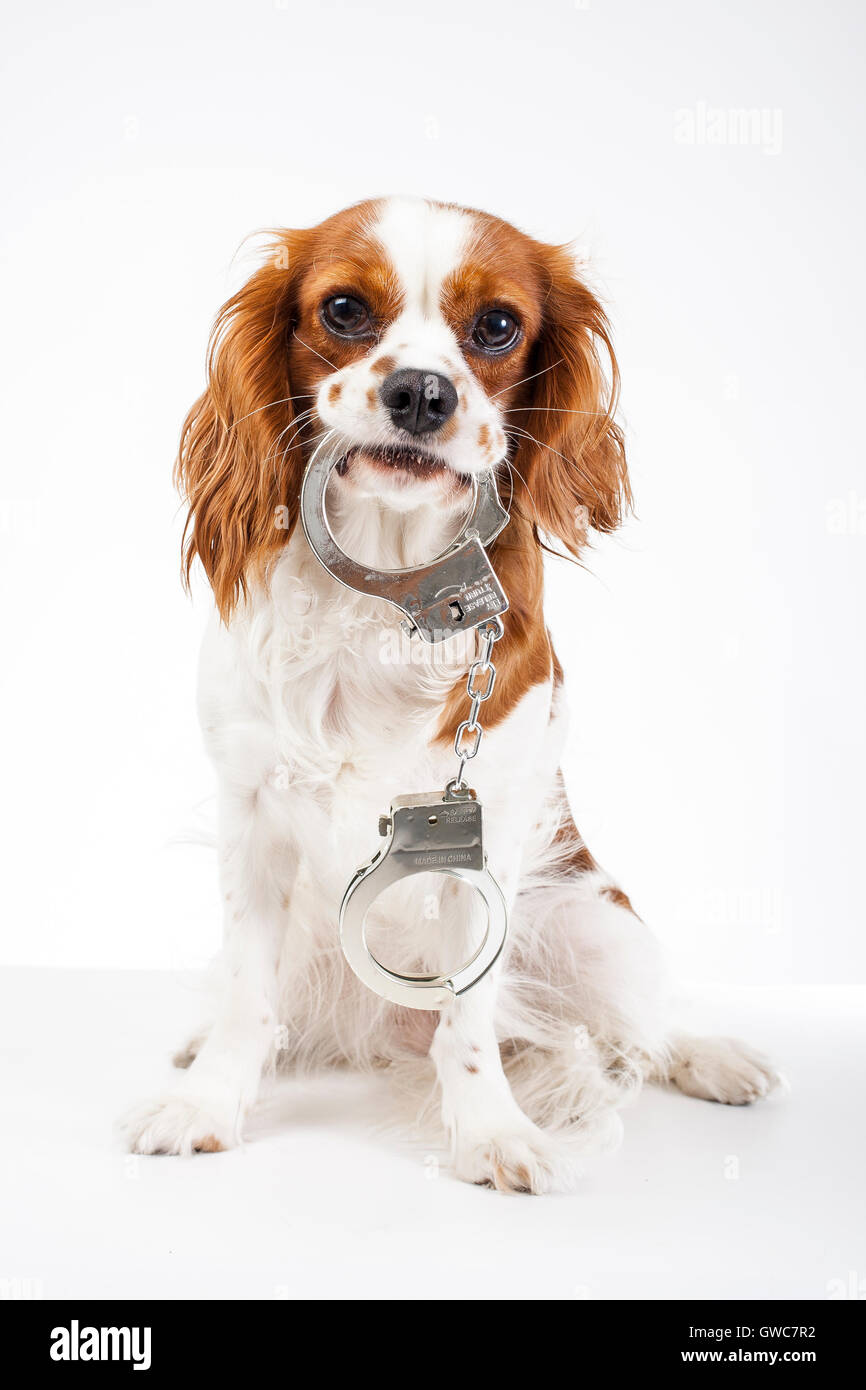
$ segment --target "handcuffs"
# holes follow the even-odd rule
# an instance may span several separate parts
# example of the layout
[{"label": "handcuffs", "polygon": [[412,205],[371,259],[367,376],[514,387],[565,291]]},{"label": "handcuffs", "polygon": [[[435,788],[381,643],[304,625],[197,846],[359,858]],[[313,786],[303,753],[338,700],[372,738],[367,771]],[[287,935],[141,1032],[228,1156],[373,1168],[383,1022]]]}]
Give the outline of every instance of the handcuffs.
[{"label": "handcuffs", "polygon": [[[466,688],[472,703],[471,715],[460,724],[454,744],[460,768],[442,792],[395,797],[378,827],[386,842],[352,877],[343,896],[339,916],[341,946],[348,964],[364,984],[394,1004],[417,1009],[438,1010],[472,987],[489,971],[503,948],[508,927],[505,897],[488,867],[483,844],[481,803],[463,778],[466,763],[477,755],[483,731],[477,717],[481,706],[492,694],[496,675],[491,656],[493,645],[503,633],[501,617],[509,603],[484,550],[509,522],[490,475],[473,480],[473,505],[460,533],[438,557],[425,565],[395,570],[379,570],[354,561],[341,550],[329,526],[325,498],[330,473],[340,460],[326,435],[310,459],[301,487],[300,514],[305,535],[316,558],[335,579],[352,590],[384,599],[403,613],[402,629],[433,645],[467,629],[478,629],[484,642],[482,656],[471,664]],[[366,940],[365,924],[368,911],[380,894],[400,880],[434,871],[466,882],[478,892],[488,912],[485,936],[472,957],[450,973],[437,975],[404,974],[388,969],[373,954]]]}]

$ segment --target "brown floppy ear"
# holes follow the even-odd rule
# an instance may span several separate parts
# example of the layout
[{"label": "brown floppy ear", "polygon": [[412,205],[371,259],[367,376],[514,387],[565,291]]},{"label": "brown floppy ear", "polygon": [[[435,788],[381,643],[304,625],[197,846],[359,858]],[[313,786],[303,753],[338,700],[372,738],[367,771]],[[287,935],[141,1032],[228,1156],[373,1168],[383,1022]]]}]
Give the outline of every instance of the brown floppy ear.
[{"label": "brown floppy ear", "polygon": [[296,522],[300,481],[300,451],[293,447],[296,421],[288,369],[288,338],[292,325],[294,286],[302,233],[282,233],[267,263],[221,308],[211,334],[208,356],[208,386],[184,420],[174,481],[190,506],[184,534],[183,571],[187,584],[196,556],[202,562],[223,619],[227,621],[254,572],[265,573],[269,559],[283,546]]},{"label": "brown floppy ear", "polygon": [[607,533],[617,528],[632,503],[622,433],[614,418],[619,390],[619,374],[604,310],[592,292],[577,278],[571,253],[566,247],[545,247],[543,261],[547,283],[542,329],[527,371],[538,374],[528,384],[529,402],[510,416],[535,439],[522,438],[515,463],[529,485],[528,512],[536,521],[536,529],[560,540],[575,555],[586,542],[588,527]]}]

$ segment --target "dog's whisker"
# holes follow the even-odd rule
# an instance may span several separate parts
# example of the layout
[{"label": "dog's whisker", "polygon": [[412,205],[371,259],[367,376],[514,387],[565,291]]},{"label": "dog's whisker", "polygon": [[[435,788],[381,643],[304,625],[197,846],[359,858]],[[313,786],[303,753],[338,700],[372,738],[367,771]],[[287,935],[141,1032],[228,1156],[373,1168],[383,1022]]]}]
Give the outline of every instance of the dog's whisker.
[{"label": "dog's whisker", "polygon": [[593,491],[597,499],[601,502],[601,497],[595,484],[580,467],[576,461],[538,439],[528,431],[520,427],[511,426],[510,431],[521,436],[541,448],[546,450],[561,459],[575,469],[581,477]]},{"label": "dog's whisker", "polygon": [[263,464],[266,464],[279,448],[281,442],[285,436],[290,430],[294,429],[297,431],[298,426],[304,422],[304,417],[309,416],[309,412],[303,412],[301,416],[293,417],[283,429],[281,430],[268,453],[263,460]]},{"label": "dog's whisker", "polygon": [[314,348],[299,337],[299,336],[293,328],[293,336],[299,343],[329,366],[335,371],[340,370],[337,366]]},{"label": "dog's whisker", "polygon": [[[275,457],[284,436],[294,427],[294,431],[287,445],[283,450],[281,457],[281,462],[285,460],[286,456],[290,449],[301,446],[294,443],[307,424],[314,413],[314,407],[294,419],[280,433],[271,450],[262,462],[266,465],[272,457]],[[274,472],[274,477],[277,478],[277,467],[275,461]]]},{"label": "dog's whisker", "polygon": [[299,393],[267,403],[233,421],[228,427],[229,431],[233,430],[236,426],[255,415],[263,411],[285,403],[290,403],[296,400],[308,398],[315,398],[316,393]]},{"label": "dog's whisker", "polygon": [[288,454],[297,448],[302,447],[300,443],[290,443],[285,448],[280,455],[279,462],[275,459],[274,462],[274,474],[275,480],[279,481],[279,467],[284,464]]},{"label": "dog's whisker", "polygon": [[533,380],[549,371],[562,364],[563,359],[559,359],[555,362],[545,368],[524,378],[493,394],[489,399],[494,399],[508,391],[513,390],[529,381]]},{"label": "dog's whisker", "polygon": [[545,411],[547,413],[567,413],[569,414],[605,418],[609,413],[605,411],[585,411],[551,407],[540,405],[530,405],[505,409],[500,413],[507,414],[535,410]]},{"label": "dog's whisker", "polygon": [[540,524],[540,516],[538,506],[533,493],[525,477],[511,460],[507,458],[504,461],[509,472],[512,494],[509,504],[509,513],[514,502],[514,495],[515,491],[513,479],[515,475],[519,478],[529,499],[534,515],[533,519],[536,524]]}]

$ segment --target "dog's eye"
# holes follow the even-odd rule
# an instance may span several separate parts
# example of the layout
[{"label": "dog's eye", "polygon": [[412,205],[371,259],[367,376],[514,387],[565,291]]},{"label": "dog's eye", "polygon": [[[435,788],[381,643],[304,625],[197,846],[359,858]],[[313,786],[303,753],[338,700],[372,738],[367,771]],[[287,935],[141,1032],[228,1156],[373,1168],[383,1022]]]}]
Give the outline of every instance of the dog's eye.
[{"label": "dog's eye", "polygon": [[348,295],[336,295],[326,300],[322,307],[322,316],[326,325],[332,332],[345,337],[359,337],[368,334],[372,327],[369,312],[365,304],[355,297]]},{"label": "dog's eye", "polygon": [[484,312],[475,322],[472,332],[473,343],[487,352],[498,352],[506,350],[515,344],[520,332],[520,327],[513,315],[502,309],[495,308]]}]

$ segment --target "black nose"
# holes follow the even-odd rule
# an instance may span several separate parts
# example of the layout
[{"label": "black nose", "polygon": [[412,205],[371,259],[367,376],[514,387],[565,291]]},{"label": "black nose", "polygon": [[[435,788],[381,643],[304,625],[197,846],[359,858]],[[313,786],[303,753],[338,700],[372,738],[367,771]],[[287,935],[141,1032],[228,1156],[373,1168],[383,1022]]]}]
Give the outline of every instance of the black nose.
[{"label": "black nose", "polygon": [[420,434],[438,429],[454,414],[458,401],[456,389],[448,378],[439,374],[415,369],[401,369],[387,377],[380,388],[380,397],[395,425],[413,434]]}]

